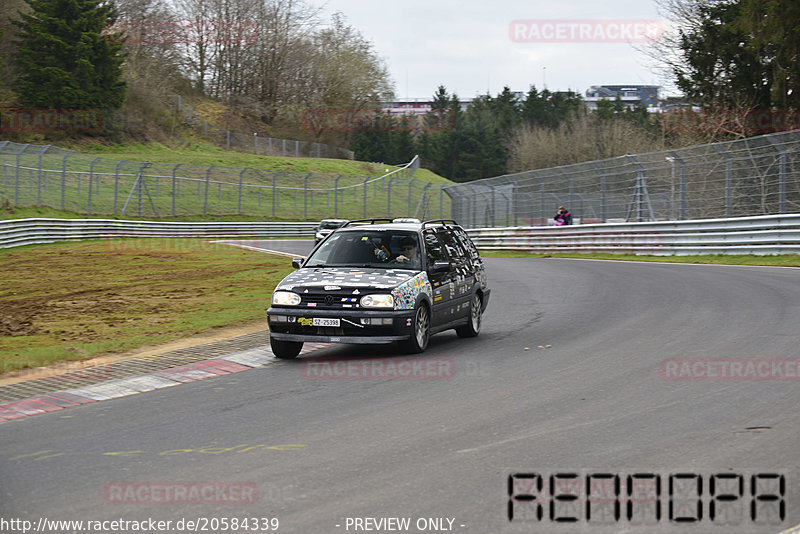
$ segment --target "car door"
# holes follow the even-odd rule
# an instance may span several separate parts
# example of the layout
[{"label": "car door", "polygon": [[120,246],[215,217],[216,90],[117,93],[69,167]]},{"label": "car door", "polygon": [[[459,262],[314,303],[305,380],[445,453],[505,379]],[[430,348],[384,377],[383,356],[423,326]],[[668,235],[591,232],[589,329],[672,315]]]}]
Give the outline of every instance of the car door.
[{"label": "car door", "polygon": [[475,279],[474,273],[467,252],[462,243],[454,233],[453,229],[445,227],[438,230],[439,238],[443,245],[446,253],[450,259],[452,267],[452,276],[450,281],[452,285],[449,314],[452,321],[461,318],[469,314],[469,304]]},{"label": "car door", "polygon": [[451,265],[447,271],[433,272],[432,267],[436,261],[450,262],[450,259],[434,228],[428,228],[423,231],[423,239],[426,257],[428,278],[431,284],[432,296],[432,310],[431,325],[434,329],[452,320],[450,312],[453,296],[455,273]]}]

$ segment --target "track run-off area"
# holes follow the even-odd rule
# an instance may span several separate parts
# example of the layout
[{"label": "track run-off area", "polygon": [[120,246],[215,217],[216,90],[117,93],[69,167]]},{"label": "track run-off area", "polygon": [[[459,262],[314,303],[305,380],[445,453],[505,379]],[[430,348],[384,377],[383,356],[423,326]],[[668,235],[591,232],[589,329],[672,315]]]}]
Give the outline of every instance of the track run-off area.
[{"label": "track run-off area", "polygon": [[[107,532],[154,532],[111,521],[161,521],[166,531],[251,532],[322,533],[367,532],[462,532],[466,533],[593,532],[779,533],[800,523],[800,269],[530,258],[485,258],[492,295],[478,338],[460,339],[451,331],[433,336],[425,354],[406,355],[393,345],[333,345],[299,357],[237,373],[0,423],[0,518],[7,520],[74,520],[121,527]],[[309,241],[247,242],[247,246],[306,255]],[[22,523],[8,524],[1,532],[21,532]]]}]

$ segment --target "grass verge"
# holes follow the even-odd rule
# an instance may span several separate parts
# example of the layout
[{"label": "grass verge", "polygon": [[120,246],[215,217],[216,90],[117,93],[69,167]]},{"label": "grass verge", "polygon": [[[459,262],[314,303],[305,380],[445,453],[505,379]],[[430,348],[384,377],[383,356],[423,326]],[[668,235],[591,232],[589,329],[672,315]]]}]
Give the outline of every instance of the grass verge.
[{"label": "grass verge", "polygon": [[123,160],[148,161],[155,163],[175,163],[184,162],[199,165],[213,165],[243,168],[265,169],[285,171],[355,175],[360,176],[381,174],[385,167],[372,163],[350,160],[326,158],[290,157],[267,156],[233,150],[227,150],[207,142],[198,142],[179,147],[171,147],[157,143],[132,143],[107,145],[99,144],[83,144],[64,147],[77,150],[83,153]]},{"label": "grass verge", "polygon": [[0,372],[30,368],[61,362],[87,359],[104,353],[124,351],[174,340],[214,328],[248,323],[265,318],[272,288],[293,269],[287,259],[193,238],[149,238],[142,239],[94,241],[22,247],[0,251],[0,270],[5,274],[0,281]]}]

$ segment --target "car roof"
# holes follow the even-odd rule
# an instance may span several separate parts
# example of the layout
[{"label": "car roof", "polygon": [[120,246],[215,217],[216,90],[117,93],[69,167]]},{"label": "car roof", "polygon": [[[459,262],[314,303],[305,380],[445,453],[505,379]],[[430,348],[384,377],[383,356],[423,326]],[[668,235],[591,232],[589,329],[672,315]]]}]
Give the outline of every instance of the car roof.
[{"label": "car roof", "polygon": [[419,223],[378,223],[374,224],[361,224],[349,225],[340,229],[340,231],[378,230],[383,230],[387,231],[394,230],[399,230],[416,231],[420,230],[422,225]]},{"label": "car roof", "polygon": [[454,220],[437,220],[409,222],[395,222],[389,218],[385,219],[370,219],[352,220],[339,231],[344,231],[356,229],[387,230],[400,230],[417,231],[427,227],[438,226],[459,226]]}]

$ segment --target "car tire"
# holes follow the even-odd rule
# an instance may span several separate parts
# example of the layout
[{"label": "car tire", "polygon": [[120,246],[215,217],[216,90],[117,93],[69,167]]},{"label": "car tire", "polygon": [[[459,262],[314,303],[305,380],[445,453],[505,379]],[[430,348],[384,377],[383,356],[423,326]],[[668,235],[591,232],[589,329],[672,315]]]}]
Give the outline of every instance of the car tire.
[{"label": "car tire", "polygon": [[467,324],[456,329],[457,335],[462,338],[468,338],[477,336],[480,331],[482,319],[482,302],[480,297],[476,292],[471,299],[469,316]]},{"label": "car tire", "polygon": [[297,357],[301,351],[303,346],[303,342],[285,341],[275,339],[270,336],[270,344],[273,354],[280,359],[293,359]]},{"label": "car tire", "polygon": [[430,336],[430,313],[426,304],[421,304],[417,307],[412,324],[412,332],[411,336],[405,345],[407,352],[414,353],[422,353],[427,347]]}]

